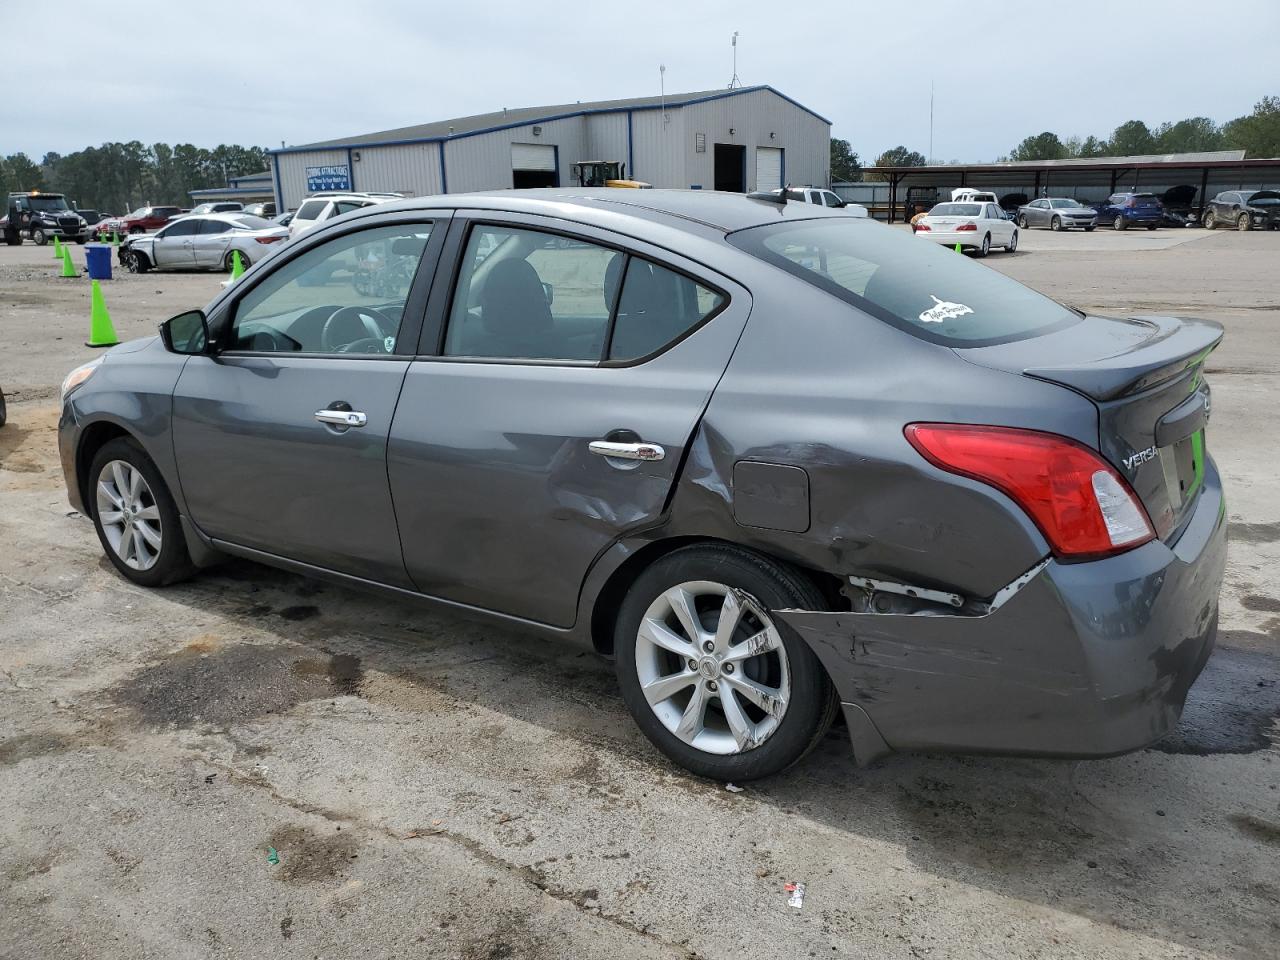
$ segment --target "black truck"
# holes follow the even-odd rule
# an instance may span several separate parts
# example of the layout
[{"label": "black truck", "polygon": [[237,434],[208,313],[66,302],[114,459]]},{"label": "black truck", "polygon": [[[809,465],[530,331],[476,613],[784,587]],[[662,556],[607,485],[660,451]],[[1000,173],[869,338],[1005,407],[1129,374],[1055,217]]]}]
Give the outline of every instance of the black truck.
[{"label": "black truck", "polygon": [[5,215],[0,221],[5,242],[13,247],[29,238],[39,245],[45,245],[55,237],[84,244],[89,237],[86,221],[71,208],[62,194],[33,191],[9,193]]}]

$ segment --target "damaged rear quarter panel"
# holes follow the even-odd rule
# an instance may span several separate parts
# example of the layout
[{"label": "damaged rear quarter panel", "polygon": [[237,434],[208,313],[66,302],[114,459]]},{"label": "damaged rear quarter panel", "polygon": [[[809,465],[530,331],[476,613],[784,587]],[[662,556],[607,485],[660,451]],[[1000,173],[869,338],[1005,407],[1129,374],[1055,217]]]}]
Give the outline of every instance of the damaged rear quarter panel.
[{"label": "damaged rear quarter panel", "polygon": [[[799,284],[756,284],[752,316],[695,436],[672,503],[670,530],[674,535],[722,538],[833,575],[864,574],[956,591],[970,597],[988,598],[1048,554],[1047,544],[1024,512],[994,488],[934,469],[906,442],[902,428],[913,421],[989,423],[1053,431],[1089,443],[1097,442],[1097,412],[1087,400],[1063,388],[966,364],[949,349],[922,341],[866,315],[822,291]],[[804,533],[752,528],[735,523],[732,480],[735,464],[742,459],[800,467],[808,475],[811,522]]]}]

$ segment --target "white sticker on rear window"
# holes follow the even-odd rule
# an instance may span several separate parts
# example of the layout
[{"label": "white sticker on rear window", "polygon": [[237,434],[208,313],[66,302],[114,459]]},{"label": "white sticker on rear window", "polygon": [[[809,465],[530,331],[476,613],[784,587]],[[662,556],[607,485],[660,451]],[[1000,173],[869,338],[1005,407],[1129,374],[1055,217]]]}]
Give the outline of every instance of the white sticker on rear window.
[{"label": "white sticker on rear window", "polygon": [[966,305],[942,300],[931,294],[931,298],[935,302],[934,306],[919,314],[919,320],[928,323],[941,323],[950,319],[954,319],[967,314],[971,314],[975,311]]}]

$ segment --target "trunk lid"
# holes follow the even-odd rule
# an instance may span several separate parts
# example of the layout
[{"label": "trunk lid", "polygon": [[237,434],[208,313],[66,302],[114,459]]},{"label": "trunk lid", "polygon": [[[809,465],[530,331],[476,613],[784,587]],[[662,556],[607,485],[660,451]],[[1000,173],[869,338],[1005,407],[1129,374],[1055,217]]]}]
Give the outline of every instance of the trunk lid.
[{"label": "trunk lid", "polygon": [[1203,377],[1204,361],[1224,336],[1221,326],[1210,321],[1154,316],[1120,319],[1086,315],[1080,323],[1045,335],[998,345],[955,350],[964,359],[983,366],[1054,383],[1086,396],[1096,405],[1099,415],[1098,450],[1129,482],[1147,510],[1159,538],[1168,539],[1178,531],[1201,487],[1205,456],[1204,431],[1211,405],[1209,388]]}]

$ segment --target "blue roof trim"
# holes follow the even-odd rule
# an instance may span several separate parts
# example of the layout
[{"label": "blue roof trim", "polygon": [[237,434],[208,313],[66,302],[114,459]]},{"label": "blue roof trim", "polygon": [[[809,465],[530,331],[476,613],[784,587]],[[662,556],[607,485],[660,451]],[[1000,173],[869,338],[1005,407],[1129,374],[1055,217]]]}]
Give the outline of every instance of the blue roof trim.
[{"label": "blue roof trim", "polygon": [[[431,137],[420,137],[381,141],[349,143],[335,142],[319,146],[302,146],[277,148],[266,151],[270,155],[319,152],[443,142],[459,140],[505,130],[578,117],[658,110],[664,109],[662,104],[646,106],[627,106],[587,109],[530,118],[515,122],[501,124],[457,134]],[[757,85],[686,100],[666,102],[665,108],[669,109],[695,105],[741,95],[768,91],[826,124],[831,125],[831,121],[795,100],[767,85]]]}]

